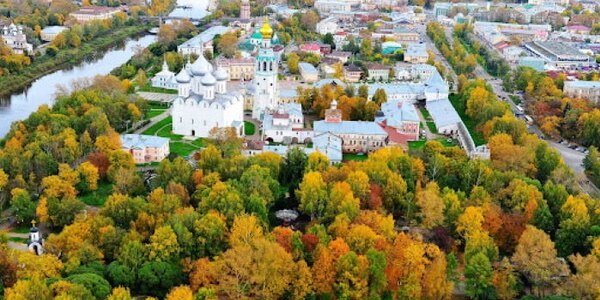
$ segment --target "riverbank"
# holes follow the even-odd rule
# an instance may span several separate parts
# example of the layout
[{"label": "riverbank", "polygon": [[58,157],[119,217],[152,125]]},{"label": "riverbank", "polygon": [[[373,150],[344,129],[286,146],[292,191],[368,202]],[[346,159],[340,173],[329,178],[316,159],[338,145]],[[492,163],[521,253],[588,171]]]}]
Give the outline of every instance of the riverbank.
[{"label": "riverbank", "polygon": [[121,43],[128,38],[141,35],[152,26],[148,25],[138,25],[119,28],[102,37],[97,38],[87,43],[76,49],[67,49],[59,51],[54,57],[46,55],[38,58],[30,65],[23,69],[22,74],[4,76],[0,77],[0,85],[2,88],[0,91],[0,97],[5,97],[24,90],[34,81],[43,76],[59,70],[74,66],[82,62],[89,56],[99,52],[105,51],[116,44]]}]

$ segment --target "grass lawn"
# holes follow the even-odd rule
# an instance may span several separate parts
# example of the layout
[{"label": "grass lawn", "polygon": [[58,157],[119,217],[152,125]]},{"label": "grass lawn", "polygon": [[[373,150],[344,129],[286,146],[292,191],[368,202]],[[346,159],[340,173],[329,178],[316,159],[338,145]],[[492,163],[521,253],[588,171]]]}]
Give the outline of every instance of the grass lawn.
[{"label": "grass lawn", "polygon": [[154,109],[161,110],[168,109],[168,105],[159,101],[147,101],[148,104],[150,109]]},{"label": "grass lawn", "polygon": [[425,120],[430,120],[431,118],[430,113],[426,110],[428,109],[423,108],[420,108],[420,111],[422,115]]},{"label": "grass lawn", "polygon": [[[417,141],[410,141],[408,142],[409,150],[415,150],[420,149],[424,146],[427,141],[425,140],[419,140]],[[452,147],[457,146],[457,144],[448,142],[447,139],[448,138],[442,138],[438,139],[435,140],[439,141],[444,147]]]},{"label": "grass lawn", "polygon": [[29,231],[31,227],[31,225],[27,224],[21,224],[20,227],[13,228],[9,231],[11,232],[16,233],[29,233]]},{"label": "grass lawn", "polygon": [[159,166],[160,162],[153,162],[149,164],[135,164],[137,168],[138,167],[143,167],[141,168],[146,167],[155,167]]},{"label": "grass lawn", "polygon": [[254,135],[255,131],[255,125],[253,123],[246,121],[244,121],[244,127],[245,135],[248,136]]},{"label": "grass lawn", "polygon": [[23,244],[27,243],[28,239],[27,238],[15,237],[8,237],[8,240],[14,242],[19,243],[23,243]]},{"label": "grass lawn", "polygon": [[103,206],[108,196],[110,196],[112,193],[113,184],[109,183],[102,182],[98,184],[98,189],[86,194],[79,197],[85,204],[99,207]]},{"label": "grass lawn", "polygon": [[177,154],[181,156],[189,156],[193,151],[198,150],[199,150],[199,147],[182,142],[171,142],[170,145],[170,151]]},{"label": "grass lawn", "polygon": [[342,160],[345,161],[355,160],[356,161],[363,161],[367,159],[368,157],[368,155],[348,154],[343,154],[343,156]]},{"label": "grass lawn", "polygon": [[146,86],[140,87],[138,91],[145,92],[163,93],[166,94],[178,94],[178,91],[176,90],[166,89],[162,88],[152,87],[150,83],[149,82]]},{"label": "grass lawn", "polygon": [[466,114],[466,108],[460,103],[459,94],[451,94],[449,97],[450,101],[457,112],[470,133],[476,147],[486,143],[485,138],[484,140],[483,135],[475,130],[476,122],[468,116]]},{"label": "grass lawn", "polygon": [[164,119],[158,122],[152,126],[142,133],[142,134],[147,135],[154,135],[163,127],[167,125],[172,123],[172,116],[169,116]]},{"label": "grass lawn", "polygon": [[163,110],[151,110],[146,113],[146,119],[150,119],[163,113],[167,110],[165,109],[161,109]]},{"label": "grass lawn", "polygon": [[517,105],[521,103],[521,98],[517,96],[513,95],[509,95],[509,98]]},{"label": "grass lawn", "polygon": [[430,131],[434,134],[438,134],[438,132],[434,122],[430,121],[429,120],[426,124]]},{"label": "grass lawn", "polygon": [[158,136],[163,137],[169,138],[174,141],[178,141],[183,139],[181,138],[184,136],[174,134],[171,132],[172,126],[166,126],[159,130],[157,133]]},{"label": "grass lawn", "polygon": [[195,140],[190,142],[194,145],[198,147],[205,147],[204,139],[202,138],[198,138]]}]

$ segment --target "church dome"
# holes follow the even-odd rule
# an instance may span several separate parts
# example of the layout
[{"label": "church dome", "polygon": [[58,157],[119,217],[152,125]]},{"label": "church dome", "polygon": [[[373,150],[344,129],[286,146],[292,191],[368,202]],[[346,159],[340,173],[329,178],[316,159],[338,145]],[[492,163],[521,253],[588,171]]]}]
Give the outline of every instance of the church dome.
[{"label": "church dome", "polygon": [[214,73],[214,77],[219,81],[224,81],[228,79],[229,77],[228,73],[222,68],[220,66]]},{"label": "church dome", "polygon": [[204,56],[205,55],[200,55],[196,61],[192,64],[190,70],[193,76],[203,76],[208,73],[212,71],[212,65],[208,62]]},{"label": "church dome", "polygon": [[262,39],[263,37],[261,33],[260,34],[259,30],[257,30],[251,35],[251,39]]},{"label": "church dome", "polygon": [[189,83],[191,80],[191,78],[188,72],[184,67],[176,76],[175,79],[178,83]]},{"label": "church dome", "polygon": [[203,76],[201,80],[201,84],[205,86],[210,86],[215,85],[217,81],[213,75],[209,72]]},{"label": "church dome", "polygon": [[263,25],[261,29],[260,28],[260,33],[261,33],[263,38],[266,39],[270,39],[272,36],[273,32],[274,32],[269,23],[268,17],[265,17],[265,20]]}]

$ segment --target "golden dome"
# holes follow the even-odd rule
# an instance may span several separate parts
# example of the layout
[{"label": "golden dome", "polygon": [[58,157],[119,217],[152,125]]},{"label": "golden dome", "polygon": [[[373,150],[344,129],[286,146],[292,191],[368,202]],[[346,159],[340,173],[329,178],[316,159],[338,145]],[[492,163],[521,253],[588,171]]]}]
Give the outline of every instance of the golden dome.
[{"label": "golden dome", "polygon": [[265,20],[263,25],[261,29],[260,28],[260,32],[262,35],[263,39],[269,39],[272,37],[273,33],[274,32],[269,23],[269,20],[267,16],[265,16]]}]

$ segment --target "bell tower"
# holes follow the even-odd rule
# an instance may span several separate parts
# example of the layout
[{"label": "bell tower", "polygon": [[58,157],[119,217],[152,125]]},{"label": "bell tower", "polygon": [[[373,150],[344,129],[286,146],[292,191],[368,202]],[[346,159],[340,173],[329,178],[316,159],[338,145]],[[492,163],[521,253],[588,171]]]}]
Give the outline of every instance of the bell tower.
[{"label": "bell tower", "polygon": [[277,77],[278,73],[278,58],[273,49],[271,43],[271,39],[273,35],[273,30],[270,25],[268,17],[265,17],[264,23],[260,30],[262,37],[259,47],[258,54],[256,58],[256,70],[254,82],[255,86],[255,90],[252,117],[259,120],[267,113],[276,107],[279,95],[278,81]]}]

